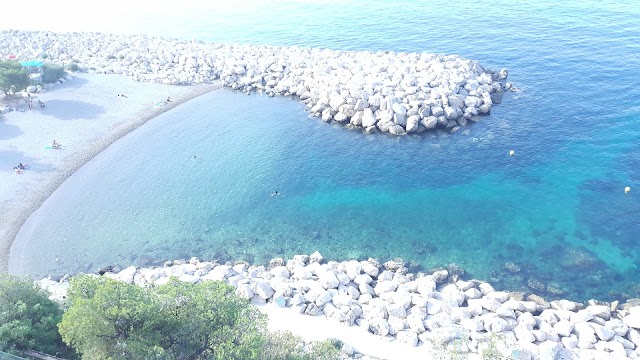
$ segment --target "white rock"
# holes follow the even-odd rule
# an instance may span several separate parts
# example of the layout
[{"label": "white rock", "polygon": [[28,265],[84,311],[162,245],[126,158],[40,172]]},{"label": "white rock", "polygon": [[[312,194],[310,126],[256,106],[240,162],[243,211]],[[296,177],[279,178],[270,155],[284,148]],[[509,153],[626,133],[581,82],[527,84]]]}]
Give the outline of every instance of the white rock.
[{"label": "white rock", "polygon": [[611,340],[616,333],[613,330],[601,325],[591,323],[590,325],[591,325],[594,330],[595,334],[600,340],[607,341]]},{"label": "white rock", "polygon": [[340,284],[340,282],[333,271],[326,271],[319,274],[318,275],[318,281],[322,286],[323,288],[328,289],[333,289],[337,288]]},{"label": "white rock", "polygon": [[255,283],[255,293],[263,299],[266,300],[270,298],[275,292],[269,283],[270,282],[264,281],[259,281]]},{"label": "white rock", "polygon": [[622,321],[627,325],[627,326],[632,328],[639,329],[640,329],[640,312],[633,312],[623,317]]},{"label": "white rock", "polygon": [[399,318],[395,317],[390,315],[387,321],[389,325],[389,335],[395,335],[406,328],[406,324],[405,321]]},{"label": "white rock", "polygon": [[579,322],[574,324],[574,332],[577,336],[580,342],[587,342],[593,344],[595,344],[597,341],[594,328],[592,327],[590,323],[584,322]]},{"label": "white rock", "polygon": [[539,360],[558,360],[557,354],[563,349],[562,345],[556,342],[549,341],[545,341],[539,345]]},{"label": "white rock", "polygon": [[521,323],[513,329],[515,335],[518,340],[531,343],[537,340],[536,339],[535,337],[532,333],[532,327]]},{"label": "white rock", "polygon": [[574,328],[574,326],[570,321],[566,320],[561,320],[553,326],[554,329],[558,335],[566,337],[570,336]]},{"label": "white rock", "polygon": [[565,348],[570,349],[577,348],[578,344],[578,340],[576,336],[572,334],[571,336],[561,338],[561,342],[564,346]]},{"label": "white rock", "polygon": [[389,334],[389,325],[387,321],[383,319],[372,319],[370,322],[370,329],[374,334],[382,336],[385,336]]},{"label": "white rock", "polygon": [[315,299],[315,303],[318,307],[322,307],[327,303],[332,300],[332,296],[330,292],[326,291],[324,291]]},{"label": "white rock", "polygon": [[137,271],[135,266],[130,266],[120,271],[117,275],[117,279],[128,284],[133,284],[134,276],[135,275]]},{"label": "white rock", "polygon": [[324,259],[321,254],[317,251],[315,252],[309,256],[309,262],[312,263],[322,263],[323,259]]},{"label": "white rock", "polygon": [[366,262],[362,263],[362,271],[371,277],[377,277],[378,273],[379,273],[379,269],[370,263],[369,262]]},{"label": "white rock", "polygon": [[275,277],[288,278],[290,277],[290,273],[288,269],[284,266],[278,266],[270,270],[270,274],[274,276]]},{"label": "white rock", "polygon": [[492,291],[490,292],[485,294],[485,297],[489,299],[494,299],[501,303],[503,303],[509,300],[509,295],[507,292],[501,291]]},{"label": "white rock", "polygon": [[463,319],[460,321],[460,325],[464,328],[473,332],[478,332],[483,331],[484,327],[483,323],[479,320],[474,318],[469,318],[471,319]]},{"label": "white rock", "polygon": [[379,296],[384,293],[391,292],[395,291],[396,290],[398,286],[396,282],[390,281],[381,281],[376,284],[376,285],[374,289],[375,294]]},{"label": "white rock", "polygon": [[625,336],[630,328],[621,320],[619,319],[611,319],[604,324],[605,328],[609,329],[615,332],[615,334],[621,336]]},{"label": "white rock", "polygon": [[418,344],[418,335],[415,331],[409,330],[402,330],[397,333],[396,338],[398,342],[409,344],[412,346],[417,346]]}]

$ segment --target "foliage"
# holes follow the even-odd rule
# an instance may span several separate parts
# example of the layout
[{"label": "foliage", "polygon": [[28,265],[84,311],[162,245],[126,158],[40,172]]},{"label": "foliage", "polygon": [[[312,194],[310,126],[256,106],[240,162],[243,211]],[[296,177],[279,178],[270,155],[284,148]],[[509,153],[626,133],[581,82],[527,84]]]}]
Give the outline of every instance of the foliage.
[{"label": "foliage", "polygon": [[42,77],[42,81],[45,83],[54,83],[64,76],[65,72],[64,67],[58,64],[48,62],[43,64],[42,69],[43,70]]},{"label": "foliage", "polygon": [[339,358],[340,350],[342,343],[341,341],[331,340],[325,340],[325,341],[314,343],[311,347],[310,351],[305,354],[304,360],[333,360]]},{"label": "foliage", "polygon": [[66,70],[68,70],[74,72],[78,71],[79,66],[78,65],[76,62],[70,62],[65,66]]},{"label": "foliage", "polygon": [[30,79],[26,70],[18,61],[8,60],[0,60],[0,90],[6,94],[23,90],[30,84]]},{"label": "foliage", "polygon": [[302,340],[289,332],[274,332],[268,334],[265,339],[262,354],[259,360],[334,360],[339,358],[340,350],[342,342],[338,340],[329,340],[312,343],[309,349],[305,349],[301,346]]},{"label": "foliage", "polygon": [[261,350],[266,326],[265,317],[245,300],[235,295],[232,287],[219,282],[206,282],[198,285],[171,280],[167,285],[151,288],[142,288],[102,277],[78,276],[72,280],[68,295],[68,308],[59,327],[63,340],[76,349],[85,357],[109,359],[120,358],[196,359],[258,359]]},{"label": "foliage", "polygon": [[0,350],[19,355],[21,350],[34,350],[50,354],[57,354],[67,357],[74,357],[73,352],[65,346],[57,331],[56,324],[62,319],[62,311],[57,304],[50,300],[46,292],[35,285],[32,280],[13,276],[8,274],[0,273]]}]

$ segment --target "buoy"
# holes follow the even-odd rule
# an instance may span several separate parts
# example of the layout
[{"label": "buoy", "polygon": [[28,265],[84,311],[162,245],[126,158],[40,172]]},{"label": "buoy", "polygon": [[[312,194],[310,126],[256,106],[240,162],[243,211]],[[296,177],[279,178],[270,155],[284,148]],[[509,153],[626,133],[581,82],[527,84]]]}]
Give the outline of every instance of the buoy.
[{"label": "buoy", "polygon": [[515,151],[514,150],[510,150],[509,155],[510,156],[514,156],[515,155]]},{"label": "buoy", "polygon": [[625,186],[624,192],[625,190],[625,194],[630,192],[631,188],[628,186],[626,188]]}]

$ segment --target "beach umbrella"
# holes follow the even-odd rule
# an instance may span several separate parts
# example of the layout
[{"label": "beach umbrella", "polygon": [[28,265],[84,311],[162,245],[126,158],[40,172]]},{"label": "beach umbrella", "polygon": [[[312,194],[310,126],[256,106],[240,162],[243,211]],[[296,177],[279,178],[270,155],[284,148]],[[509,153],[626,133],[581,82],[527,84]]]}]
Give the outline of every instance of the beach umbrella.
[{"label": "beach umbrella", "polygon": [[40,67],[44,64],[43,63],[35,60],[32,60],[28,61],[20,62],[21,65],[27,67]]}]

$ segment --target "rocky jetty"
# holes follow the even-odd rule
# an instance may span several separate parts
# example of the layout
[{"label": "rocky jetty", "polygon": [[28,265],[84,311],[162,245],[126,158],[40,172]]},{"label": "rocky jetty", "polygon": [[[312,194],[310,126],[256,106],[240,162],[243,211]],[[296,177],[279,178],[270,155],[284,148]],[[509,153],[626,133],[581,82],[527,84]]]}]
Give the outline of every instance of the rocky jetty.
[{"label": "rocky jetty", "polygon": [[[209,280],[219,280],[236,287],[236,293],[256,304],[273,303],[304,314],[328,317],[386,338],[431,350],[456,352],[458,356],[478,358],[489,349],[499,352],[508,359],[635,359],[640,357],[640,301],[623,304],[592,301],[585,304],[564,300],[547,302],[537,296],[495,290],[489,283],[475,280],[465,281],[443,270],[432,273],[408,273],[403,261],[392,261],[382,264],[374,259],[363,261],[325,261],[318,252],[311,255],[297,255],[286,261],[281,258],[273,259],[268,267],[251,265],[245,263],[221,264],[193,259],[166,262],[163,267],[149,268],[130,267],[122,270],[116,267],[107,268],[100,271],[104,276],[140,286],[153,286],[167,283],[172,276],[186,282],[196,283]],[[63,279],[60,283],[45,279],[39,282],[41,286],[52,291],[52,298],[62,299],[69,284]]]},{"label": "rocky jetty", "polygon": [[21,60],[42,59],[68,65],[75,62],[78,71],[106,74],[123,74],[135,80],[177,85],[189,85],[221,81],[227,88],[247,92],[263,92],[270,96],[291,96],[305,104],[310,113],[326,122],[335,122],[350,128],[357,128],[368,132],[381,131],[396,135],[419,133],[438,128],[453,132],[470,122],[478,121],[481,115],[488,115],[493,105],[501,102],[504,92],[516,89],[509,83],[505,83],[508,73],[506,69],[495,72],[485,69],[479,62],[454,55],[441,55],[426,53],[343,51],[311,48],[221,44],[163,39],[142,35],[137,36],[94,33],[63,33],[9,30],[0,32],[0,58],[11,56]]}]

